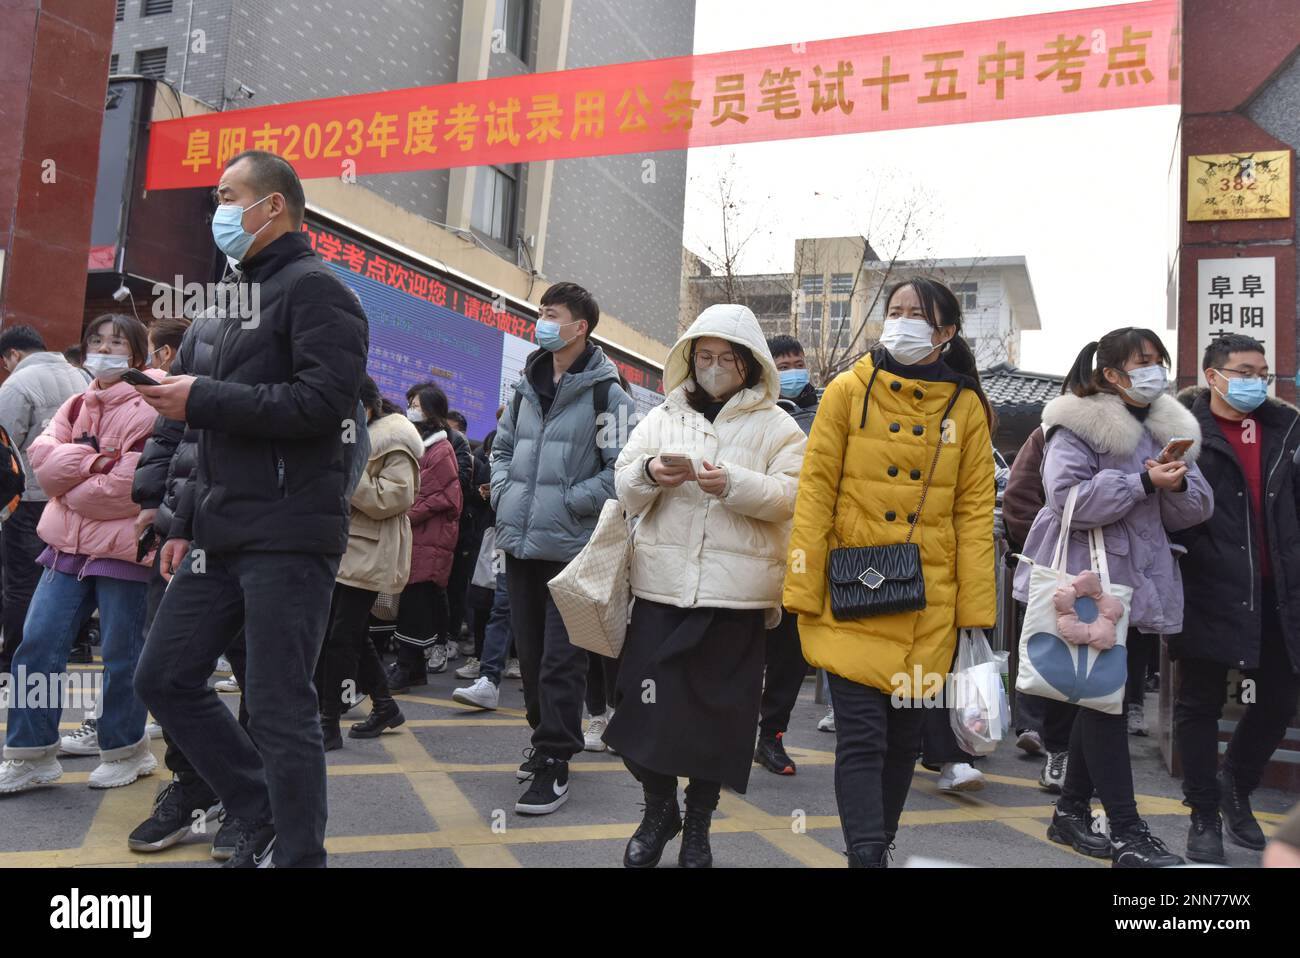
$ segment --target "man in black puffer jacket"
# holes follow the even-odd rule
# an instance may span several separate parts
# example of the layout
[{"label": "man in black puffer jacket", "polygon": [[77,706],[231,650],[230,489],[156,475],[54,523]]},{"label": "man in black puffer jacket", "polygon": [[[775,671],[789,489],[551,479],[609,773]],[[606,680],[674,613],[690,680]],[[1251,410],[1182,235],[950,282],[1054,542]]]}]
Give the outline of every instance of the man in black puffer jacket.
[{"label": "man in black puffer jacket", "polygon": [[[356,297],[314,253],[301,229],[305,200],[297,175],[286,161],[269,153],[252,150],[229,160],[217,189],[221,204],[213,219],[213,236],[220,250],[241,263],[253,310],[223,319],[213,351],[211,377],[172,376],[161,385],[140,387],[140,393],[159,413],[200,430],[192,513],[182,497],[176,518],[192,515],[193,547],[180,536],[165,544],[160,571],[173,575],[139,661],[136,690],[218,795],[241,831],[228,867],[325,866],[323,839],[327,814],[325,766],[313,673],[325,632],[335,575],[347,542],[351,493],[347,445],[366,425],[354,420],[369,347],[366,318]],[[211,668],[242,619],[249,661],[243,691],[250,714],[247,734],[205,683]]]},{"label": "man in black puffer jacket", "polygon": [[[1248,801],[1274,751],[1282,741],[1300,698],[1300,482],[1295,461],[1300,445],[1300,414],[1293,405],[1266,396],[1268,365],[1262,345],[1248,335],[1229,334],[1210,343],[1201,362],[1210,389],[1187,389],[1179,397],[1200,423],[1203,445],[1197,464],[1214,492],[1215,511],[1209,520],[1171,536],[1186,552],[1179,563],[1184,594],[1183,632],[1168,639],[1169,653],[1180,664],[1174,708],[1174,736],[1183,765],[1185,802],[1192,809],[1187,858],[1204,863],[1224,864],[1223,831],[1239,846],[1263,850],[1266,840]],[[1219,766],[1218,725],[1227,696],[1228,671],[1234,667],[1243,674],[1240,699],[1246,707]]]}]

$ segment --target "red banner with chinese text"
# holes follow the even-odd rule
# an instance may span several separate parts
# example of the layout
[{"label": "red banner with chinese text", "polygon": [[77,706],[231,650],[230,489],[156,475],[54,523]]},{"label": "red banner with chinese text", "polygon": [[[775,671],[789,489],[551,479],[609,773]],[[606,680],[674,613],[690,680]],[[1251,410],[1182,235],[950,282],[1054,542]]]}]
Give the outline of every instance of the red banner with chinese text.
[{"label": "red banner with chinese text", "polygon": [[298,102],[155,122],[151,130],[146,187],[158,189],[215,185],[226,159],[245,149],[267,149],[292,162],[303,179],[633,153],[1168,104],[1179,101],[1177,0],[1136,3],[696,56],[690,56]]}]

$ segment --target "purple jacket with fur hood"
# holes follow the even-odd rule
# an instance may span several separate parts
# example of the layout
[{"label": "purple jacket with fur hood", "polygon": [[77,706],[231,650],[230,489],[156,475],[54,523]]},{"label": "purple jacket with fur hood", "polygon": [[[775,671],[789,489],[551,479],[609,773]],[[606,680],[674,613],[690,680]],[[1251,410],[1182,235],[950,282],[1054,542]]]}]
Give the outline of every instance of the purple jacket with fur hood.
[{"label": "purple jacket with fur hood", "polygon": [[[1172,396],[1161,394],[1151,406],[1145,422],[1139,421],[1116,394],[1102,393],[1083,398],[1067,393],[1047,403],[1042,418],[1044,431],[1050,434],[1041,468],[1047,501],[1036,517],[1025,544],[1024,554],[1043,566],[1051,563],[1068,494],[1075,485],[1081,486],[1073,517],[1066,571],[1074,575],[1090,567],[1087,529],[1103,527],[1111,581],[1134,588],[1129,625],[1143,632],[1163,634],[1180,632],[1183,618],[1183,590],[1175,556],[1186,550],[1170,541],[1168,533],[1194,526],[1211,517],[1214,495],[1195,462],[1201,450],[1201,430],[1195,417]],[[1170,438],[1195,438],[1195,443],[1185,458],[1189,465],[1184,492],[1146,491],[1142,479],[1146,460],[1155,458]],[[1013,595],[1026,602],[1031,566],[1023,561],[1016,572]]]}]

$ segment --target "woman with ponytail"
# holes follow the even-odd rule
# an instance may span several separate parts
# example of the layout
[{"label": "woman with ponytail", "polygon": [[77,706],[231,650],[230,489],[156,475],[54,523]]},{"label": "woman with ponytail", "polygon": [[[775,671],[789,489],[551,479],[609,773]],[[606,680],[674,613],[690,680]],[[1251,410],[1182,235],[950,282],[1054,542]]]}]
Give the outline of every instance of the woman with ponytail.
[{"label": "woman with ponytail", "polygon": [[[1074,574],[1092,567],[1087,529],[1102,528],[1110,580],[1133,589],[1127,641],[1129,649],[1142,649],[1153,637],[1182,631],[1183,591],[1175,553],[1168,534],[1203,523],[1213,513],[1213,492],[1195,464],[1202,444],[1199,421],[1166,391],[1169,354],[1152,330],[1125,326],[1084,347],[1068,375],[1063,394],[1047,404],[1041,417],[1046,441],[1041,471],[1046,501],[1027,536],[1023,554],[1037,564],[1052,565],[1068,496],[1077,487],[1065,570]],[[1137,814],[1124,715],[1080,707],[1072,727],[1066,776],[1047,837],[1094,857],[1111,858],[1114,867],[1165,867],[1182,864]],[[1096,788],[1111,828],[1109,837],[1092,833],[1090,800]],[[1193,439],[1191,447],[1176,460],[1162,465],[1157,460],[1163,448],[1174,438]],[[1026,562],[1017,570],[1013,595],[1027,603],[1031,564]]]},{"label": "woman with ponytail", "polygon": [[[980,385],[973,355],[961,334],[961,306],[946,285],[931,279],[912,279],[890,289],[881,344],[826,388],[811,433],[800,479],[783,601],[785,608],[799,614],[799,633],[806,660],[828,672],[836,715],[835,791],[851,867],[885,867],[910,785],[926,712],[921,703],[926,676],[944,676],[950,669],[960,628],[991,628],[997,619],[993,522],[995,491],[990,407]],[[918,544],[925,603],[920,610],[839,618],[833,614],[828,574],[832,550],[907,543]],[[923,688],[913,688],[915,675],[922,676]]]}]

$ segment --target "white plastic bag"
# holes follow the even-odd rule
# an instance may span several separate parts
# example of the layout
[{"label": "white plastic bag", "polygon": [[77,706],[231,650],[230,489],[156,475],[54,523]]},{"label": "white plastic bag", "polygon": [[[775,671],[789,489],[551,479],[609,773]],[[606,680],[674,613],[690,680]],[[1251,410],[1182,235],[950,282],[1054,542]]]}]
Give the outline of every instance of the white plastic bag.
[{"label": "white plastic bag", "polygon": [[991,754],[1008,731],[1009,707],[998,660],[994,655],[983,630],[963,630],[959,634],[958,658],[952,677],[953,695],[950,719],[952,728],[958,742],[965,751],[975,756]]}]

